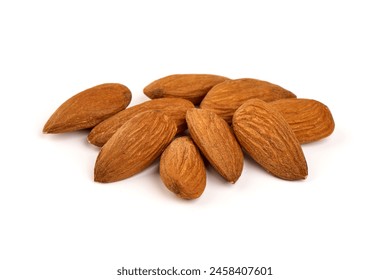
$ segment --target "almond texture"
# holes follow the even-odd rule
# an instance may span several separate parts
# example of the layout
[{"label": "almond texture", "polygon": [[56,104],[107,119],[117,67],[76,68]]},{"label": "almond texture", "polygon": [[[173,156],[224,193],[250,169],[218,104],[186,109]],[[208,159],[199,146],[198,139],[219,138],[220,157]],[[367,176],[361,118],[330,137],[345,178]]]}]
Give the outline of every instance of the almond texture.
[{"label": "almond texture", "polygon": [[160,176],[163,182],[168,189],[179,197],[185,199],[194,199],[201,196],[206,186],[206,169],[202,158],[197,148],[189,136],[184,136],[176,139],[169,145],[161,155],[160,164]]},{"label": "almond texture", "polygon": [[150,100],[126,109],[118,113],[97,125],[97,126],[93,128],[88,136],[88,140],[91,144],[102,147],[124,123],[141,112],[144,112],[150,110],[157,110],[161,111],[172,119],[177,124],[177,134],[187,129],[187,125],[185,119],[187,110],[195,107],[190,101],[177,98],[159,98],[161,99]]},{"label": "almond texture", "polygon": [[229,123],[231,123],[232,117],[237,108],[250,99],[256,98],[268,102],[280,99],[289,98],[296,98],[295,94],[277,85],[264,81],[248,78],[241,78],[243,79],[229,80],[217,85],[210,90],[200,104],[200,108],[209,110],[214,112],[220,116]]},{"label": "almond texture", "polygon": [[228,181],[232,183],[236,182],[242,173],[243,165],[243,153],[229,125],[220,117],[214,113],[206,110],[198,109],[188,109],[186,119],[190,135],[203,154],[220,175]]},{"label": "almond texture", "polygon": [[335,125],[332,115],[327,106],[315,100],[309,99],[303,99],[297,98],[295,99],[282,99],[270,103],[270,105],[281,113],[292,129],[301,144],[312,142],[322,139],[330,135],[334,131]]},{"label": "almond texture", "polygon": [[129,105],[132,96],[130,91],[126,86],[116,83],[109,83],[96,86],[83,91],[75,95],[66,101],[54,112],[45,125],[43,129],[43,133],[60,133],[74,131],[93,127],[104,120],[124,109]]},{"label": "almond texture", "polygon": [[255,161],[259,164],[267,171],[277,177],[288,180],[306,179],[308,173],[307,164],[300,144],[294,133],[286,121],[280,113],[269,104],[259,99],[251,99],[238,108],[233,117],[233,128],[236,136],[242,146]]},{"label": "almond texture", "polygon": [[203,98],[212,87],[224,81],[228,80],[228,78],[222,76],[207,74],[176,74],[161,78],[151,83],[144,88],[144,94],[152,99],[166,97],[173,97],[187,99],[195,104],[199,104]]},{"label": "almond texture", "polygon": [[169,117],[158,111],[146,111],[138,114],[126,122],[109,140],[100,151],[95,164],[95,181],[104,183],[118,181],[130,177],[148,167],[163,151],[172,140],[176,133],[176,125]]}]

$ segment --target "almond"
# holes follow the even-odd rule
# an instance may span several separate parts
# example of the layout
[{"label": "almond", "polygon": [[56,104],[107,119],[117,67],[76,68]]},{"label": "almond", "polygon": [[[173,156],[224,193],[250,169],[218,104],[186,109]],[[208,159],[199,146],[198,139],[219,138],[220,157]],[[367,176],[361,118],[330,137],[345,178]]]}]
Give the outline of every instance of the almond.
[{"label": "almond", "polygon": [[138,114],[125,123],[110,139],[100,151],[95,164],[95,181],[104,183],[118,181],[130,177],[148,167],[163,151],[172,140],[176,133],[176,125],[169,117],[158,111],[146,111]]},{"label": "almond", "polygon": [[316,100],[296,98],[297,99],[283,99],[268,103],[274,108],[280,112],[293,130],[297,138],[301,144],[312,142],[322,139],[330,135],[334,131],[335,125],[332,115],[327,106]]},{"label": "almond", "polygon": [[170,97],[183,98],[189,100],[195,104],[199,104],[203,98],[212,87],[224,81],[228,80],[228,78],[221,76],[209,74],[176,74],[161,78],[151,83],[144,88],[144,94],[152,99],[166,97]]},{"label": "almond", "polygon": [[162,99],[150,100],[134,106],[122,111],[102,122],[91,130],[90,134],[88,136],[88,140],[91,144],[102,147],[124,123],[141,112],[144,112],[150,110],[157,110],[161,111],[172,119],[177,124],[177,133],[183,132],[187,127],[185,118],[187,110],[195,106],[187,100],[176,98],[160,98]]},{"label": "almond", "polygon": [[185,199],[194,199],[201,196],[206,186],[206,169],[202,158],[197,148],[189,136],[184,136],[176,139],[169,145],[161,155],[160,164],[160,176],[163,182],[168,189],[179,197]]},{"label": "almond", "polygon": [[132,96],[130,90],[124,85],[116,83],[105,83],[85,90],[75,95],[66,101],[54,112],[45,125],[43,129],[43,133],[60,133],[74,131],[93,127],[102,121],[124,109],[129,105]]},{"label": "almond", "polygon": [[233,117],[233,128],[236,136],[242,146],[255,161],[259,164],[267,171],[277,177],[288,180],[306,179],[308,173],[307,164],[302,149],[298,140],[288,124],[281,114],[269,104],[259,99],[251,99],[238,108]]},{"label": "almond", "polygon": [[228,181],[232,183],[235,183],[241,175],[243,167],[243,153],[235,137],[228,124],[220,117],[214,113],[206,110],[198,109],[189,109],[186,118],[190,135],[203,154],[220,175]]},{"label": "almond", "polygon": [[267,102],[287,98],[296,98],[295,94],[277,85],[264,81],[248,78],[241,78],[243,79],[229,80],[217,85],[210,90],[200,104],[200,108],[209,110],[214,112],[220,116],[229,123],[231,123],[232,117],[238,107],[250,99],[257,98]]}]

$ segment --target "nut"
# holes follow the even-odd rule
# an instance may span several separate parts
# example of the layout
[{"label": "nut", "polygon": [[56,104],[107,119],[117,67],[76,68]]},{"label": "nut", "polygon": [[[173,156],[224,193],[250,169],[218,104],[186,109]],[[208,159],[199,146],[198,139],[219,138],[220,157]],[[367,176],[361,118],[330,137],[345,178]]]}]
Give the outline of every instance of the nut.
[{"label": "nut", "polygon": [[194,199],[201,196],[206,186],[206,171],[204,163],[198,149],[189,136],[184,136],[176,139],[169,145],[161,155],[160,164],[160,176],[163,182],[168,189],[179,197],[185,199]]},{"label": "nut", "polygon": [[146,168],[153,163],[175,136],[176,132],[176,125],[169,117],[158,111],[147,111],[136,115],[124,124],[110,139],[103,147],[100,151],[95,164],[95,181],[104,183],[118,181],[130,177]]},{"label": "nut", "polygon": [[70,98],[66,101],[54,112],[45,125],[43,129],[43,133],[60,133],[74,131],[93,127],[102,121],[110,117],[120,111],[126,108],[129,104],[132,96],[130,91],[126,86],[115,83],[106,83],[90,88],[79,93]]},{"label": "nut", "polygon": [[185,119],[187,109],[194,108],[192,103],[187,100],[176,98],[159,98],[161,99],[150,100],[126,109],[103,121],[92,129],[88,136],[88,141],[92,144],[100,147],[104,145],[125,122],[141,112],[144,112],[150,110],[157,110],[162,112],[171,118],[177,124],[177,133],[183,132],[187,127]]},{"label": "nut", "polygon": [[267,102],[285,98],[295,98],[296,96],[289,91],[277,85],[268,82],[255,79],[243,78],[244,79],[229,80],[214,86],[207,94],[201,103],[200,108],[209,110],[217,114],[230,124],[234,113],[242,104],[251,99],[257,98]]},{"label": "nut", "polygon": [[151,83],[144,88],[144,94],[152,99],[166,97],[173,97],[187,99],[195,104],[199,104],[203,98],[212,87],[215,85],[230,79],[226,78],[226,77],[208,74],[176,74],[161,78]]},{"label": "nut", "polygon": [[241,175],[243,167],[243,153],[229,125],[220,117],[214,113],[206,110],[198,109],[189,109],[186,118],[190,135],[203,154],[220,175],[228,181],[228,182],[235,183]]},{"label": "nut", "polygon": [[327,106],[315,100],[309,99],[294,98],[292,99],[282,99],[268,103],[275,109],[280,112],[290,126],[297,138],[301,144],[312,142],[322,139],[330,135],[334,131],[335,125],[332,115]]},{"label": "nut", "polygon": [[238,140],[242,146],[255,161],[259,164],[267,171],[277,177],[288,180],[306,179],[308,173],[306,161],[299,142],[295,135],[282,115],[271,106],[265,102],[259,99],[252,99],[240,106],[235,113],[233,117],[233,129]]}]

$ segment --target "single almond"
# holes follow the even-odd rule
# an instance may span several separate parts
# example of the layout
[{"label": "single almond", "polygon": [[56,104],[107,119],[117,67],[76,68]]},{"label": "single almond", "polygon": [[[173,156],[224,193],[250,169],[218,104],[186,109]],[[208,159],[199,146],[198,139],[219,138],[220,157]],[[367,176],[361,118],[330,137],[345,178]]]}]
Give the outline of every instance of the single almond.
[{"label": "single almond", "polygon": [[307,164],[300,144],[294,133],[286,121],[280,113],[269,104],[259,99],[252,99],[240,106],[235,113],[233,117],[233,129],[238,140],[242,146],[255,161],[259,164],[267,171],[277,177],[288,180],[306,179],[308,173]]},{"label": "single almond", "polygon": [[322,139],[330,135],[334,131],[335,125],[332,115],[327,106],[318,101],[310,99],[295,98],[293,99],[283,99],[271,102],[269,104],[281,113],[292,129],[301,144],[312,142]]},{"label": "single almond", "polygon": [[206,169],[202,158],[197,148],[189,136],[184,136],[176,139],[170,143],[170,144],[161,155],[160,164],[160,176],[164,184],[168,189],[179,197],[185,199],[195,199],[201,196],[204,191],[206,184]]},{"label": "single almond", "polygon": [[75,95],[66,101],[54,112],[45,125],[43,129],[43,133],[60,133],[74,131],[93,127],[99,123],[126,108],[130,103],[132,95],[130,90],[124,85],[116,83],[105,83],[85,90]]},{"label": "single almond", "polygon": [[176,125],[169,117],[158,111],[146,111],[138,114],[126,122],[109,140],[100,151],[95,164],[94,177],[95,181],[104,183],[118,181],[133,176],[146,168],[156,160],[174,137],[176,133]]},{"label": "single almond", "polygon": [[167,76],[154,81],[144,88],[144,94],[152,99],[166,97],[173,97],[187,99],[195,104],[199,104],[203,98],[212,87],[216,85],[229,79],[225,77],[216,75],[208,74],[177,74],[173,75]]},{"label": "single almond", "polygon": [[178,98],[159,98],[161,99],[150,100],[126,109],[103,121],[92,129],[88,136],[88,141],[92,144],[100,147],[104,145],[124,123],[141,112],[144,112],[150,110],[156,110],[161,111],[172,119],[177,124],[177,134],[187,129],[187,126],[185,118],[187,110],[195,107],[190,101]]},{"label": "single almond", "polygon": [[234,113],[238,108],[240,106],[248,100],[256,98],[268,102],[280,99],[289,98],[294,98],[297,96],[289,91],[277,85],[264,81],[248,78],[241,78],[243,79],[229,80],[215,86],[209,91],[200,104],[200,108],[212,111],[220,116],[230,124]]},{"label": "single almond", "polygon": [[214,113],[206,110],[198,109],[189,109],[186,118],[190,135],[203,154],[220,175],[228,181],[232,183],[235,183],[241,175],[243,167],[243,153],[229,125],[220,117]]}]

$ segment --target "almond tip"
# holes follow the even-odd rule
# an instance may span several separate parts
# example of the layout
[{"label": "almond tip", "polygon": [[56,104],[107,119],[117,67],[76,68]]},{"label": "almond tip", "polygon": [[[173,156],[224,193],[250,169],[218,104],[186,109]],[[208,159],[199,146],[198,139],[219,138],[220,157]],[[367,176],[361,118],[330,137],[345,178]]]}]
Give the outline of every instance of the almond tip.
[{"label": "almond tip", "polygon": [[42,130],[43,135],[44,134],[46,134],[50,133],[50,128],[47,123],[46,123]]}]

